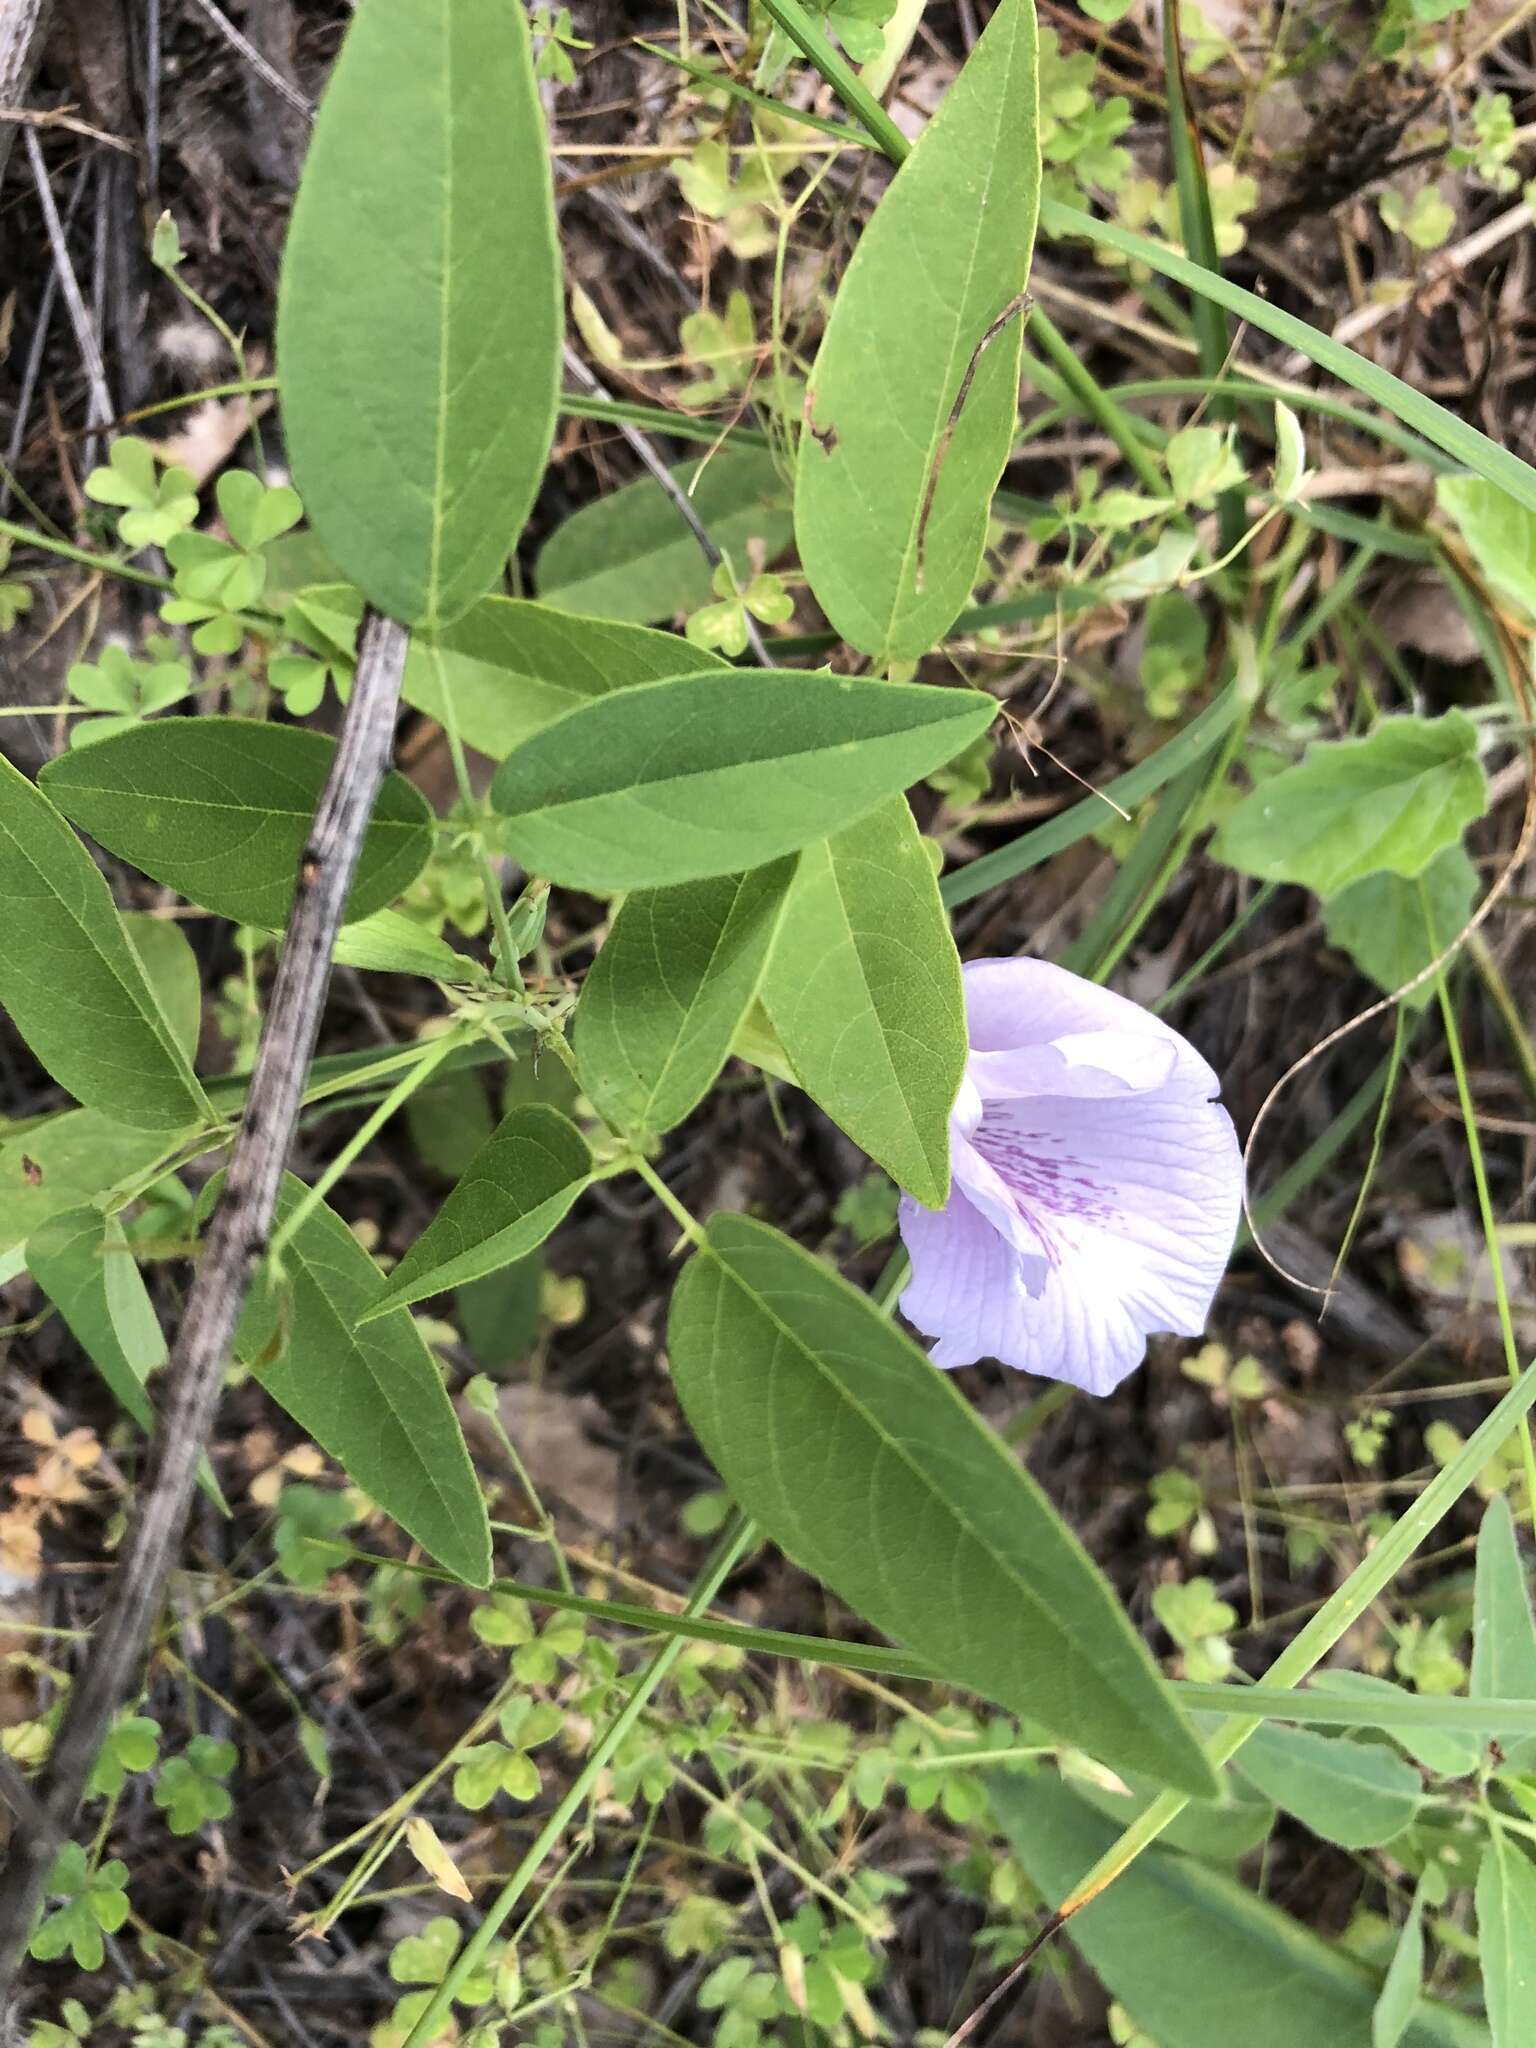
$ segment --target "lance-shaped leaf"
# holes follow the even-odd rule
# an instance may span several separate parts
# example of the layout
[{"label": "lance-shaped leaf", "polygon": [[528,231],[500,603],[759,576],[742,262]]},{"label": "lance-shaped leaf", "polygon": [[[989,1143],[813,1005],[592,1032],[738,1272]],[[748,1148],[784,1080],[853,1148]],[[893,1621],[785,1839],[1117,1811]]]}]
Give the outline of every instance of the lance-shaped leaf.
[{"label": "lance-shaped leaf", "polygon": [[850,823],[962,751],[989,724],[996,705],[977,692],[801,672],[714,670],[620,690],[571,712],[512,751],[495,776],[490,797],[505,819],[502,841],[524,868],[567,885],[601,892],[664,886],[758,867]]},{"label": "lance-shaped leaf", "polygon": [[1039,194],[1037,43],[1032,0],[1000,0],[975,49],[864,229],[844,273],[808,387],[797,474],[795,524],[801,559],[816,597],[843,636],[880,660],[918,656],[946,631],[966,602],[980,563],[992,495],[1010,449],[1017,402],[1022,323],[1014,314],[1029,271]]},{"label": "lance-shaped leaf", "polygon": [[[280,1278],[260,1274],[236,1332],[235,1349],[269,1393],[374,1501],[449,1570],[471,1584],[485,1585],[490,1577],[490,1535],[484,1502],[441,1374],[409,1314],[401,1310],[359,1330],[354,1327],[379,1294],[379,1271],[340,1218],[324,1204],[314,1209],[282,1248]],[[300,1181],[285,1177],[278,1204],[279,1224],[309,1192]]]},{"label": "lance-shaped leaf", "polygon": [[58,1215],[34,1234],[27,1247],[27,1266],[119,1403],[146,1432],[153,1428],[153,1414],[144,1386],[149,1374],[165,1362],[167,1345],[120,1223],[89,1207]]},{"label": "lance-shaped leaf", "polygon": [[1253,1786],[1323,1838],[1353,1849],[1374,1847],[1395,1837],[1411,1824],[1422,1801],[1422,1783],[1416,1770],[1393,1750],[1301,1728],[1265,1725],[1254,1732],[1236,1758],[1234,1769]]},{"label": "lance-shaped leaf", "polygon": [[393,1271],[385,1290],[361,1306],[358,1319],[366,1325],[404,1304],[472,1281],[524,1257],[548,1236],[589,1181],[592,1165],[590,1150],[577,1128],[558,1111],[540,1104],[525,1104],[512,1109],[477,1153],[436,1216]]},{"label": "lance-shaped leaf", "polygon": [[484,967],[469,954],[460,953],[435,934],[402,912],[384,908],[341,929],[332,955],[336,963],[374,972],[413,974],[455,985],[480,986],[489,979]]},{"label": "lance-shaped leaf", "polygon": [[573,1031],[584,1091],[614,1126],[635,1135],[663,1133],[683,1121],[703,1098],[730,1054],[734,1039],[757,994],[796,868],[789,858],[748,872],[632,894],[625,899],[581,991]]},{"label": "lance-shaped leaf", "polygon": [[370,0],[355,14],[318,115],[287,238],[279,296],[277,352],[285,436],[306,510],[321,544],[376,607],[407,623],[437,625],[461,612],[494,583],[523,523],[544,468],[555,422],[562,316],[546,135],[533,75],[526,8],[509,0]]},{"label": "lance-shaped leaf", "polygon": [[[1227,1874],[1194,1859],[1153,1848],[1142,1853],[1068,1923],[1065,1932],[1110,1992],[1152,2038],[1170,2048],[1313,2048],[1372,2048],[1372,2018],[1381,1987],[1379,1975],[1341,1947],[1331,1944]],[[1050,1907],[1061,1903],[1115,1839],[1117,1826],[1089,1810],[1067,1786],[1043,1773],[1031,1778],[987,1774],[989,1804],[1013,1852]],[[1477,2020],[1425,1999],[1404,2029],[1398,2048],[1489,2048],[1488,2032]]]},{"label": "lance-shaped leaf", "polygon": [[763,988],[764,1007],[800,1084],[838,1125],[901,1185],[930,1206],[942,1206],[949,1189],[949,1117],[964,1071],[967,1043],[960,964],[938,894],[936,877],[905,799],[897,797],[834,837],[805,848]]},{"label": "lance-shaped leaf", "polygon": [[1532,2011],[1536,2008],[1536,1869],[1522,1844],[1495,1826],[1480,1866],[1475,1896],[1485,1997],[1494,2048],[1523,2048],[1529,2037]]},{"label": "lance-shaped leaf", "polygon": [[143,913],[126,913],[122,918],[124,929],[171,1033],[189,1063],[195,1062],[200,1033],[202,992],[200,967],[191,945],[177,922]]},{"label": "lance-shaped leaf", "polygon": [[[537,559],[536,582],[541,599],[570,611],[616,620],[649,623],[699,608],[712,598],[711,568],[672,500],[652,477],[644,476],[575,512],[554,531]],[[789,496],[769,450],[753,446],[731,445],[676,465],[672,473],[706,531],[742,573],[750,569],[749,548],[758,543],[764,561],[771,563],[787,545],[792,527]]]},{"label": "lance-shaped leaf", "polygon": [[492,596],[483,599],[438,635],[413,637],[402,684],[406,700],[446,725],[455,724],[461,741],[500,761],[517,744],[572,709],[616,688],[726,664],[673,635],[603,618],[580,617],[545,604]]},{"label": "lance-shaped leaf", "polygon": [[[1530,1591],[1507,1500],[1499,1495],[1486,1506],[1478,1536],[1474,1590],[1473,1651],[1469,1689],[1473,1698],[1536,1700],[1536,1625],[1532,1618]],[[1536,1755],[1536,1739],[1502,1743],[1506,1769],[1527,1771]]]},{"label": "lance-shaped leaf", "polygon": [[1432,720],[1406,715],[1382,718],[1362,739],[1314,742],[1301,762],[1262,782],[1230,815],[1214,843],[1215,856],[1240,870],[1267,880],[1300,883],[1326,899],[1368,875],[1386,872],[1409,878],[1420,875],[1487,805],[1487,784],[1478,757],[1478,729],[1464,712],[1454,709]]},{"label": "lance-shaped leaf", "polygon": [[0,1144],[0,1256],[28,1241],[53,1218],[92,1203],[119,1184],[147,1173],[176,1146],[176,1133],[127,1127],[94,1108],[63,1111]]},{"label": "lance-shaped leaf", "polygon": [[108,1111],[118,1123],[149,1130],[172,1130],[205,1121],[212,1113],[125,933],[104,878],[50,799],[0,756],[0,904],[4,904],[5,932],[0,948],[0,1003],[47,1073],[81,1102]]},{"label": "lance-shaped leaf", "polygon": [[[42,771],[44,787],[59,809],[110,851],[203,908],[243,923],[278,930],[289,916],[300,860],[336,747],[332,740],[308,731],[232,718],[157,720],[57,758]],[[369,824],[346,910],[347,919],[366,917],[406,889],[432,852],[432,816],[424,797],[401,774],[387,774]]]},{"label": "lance-shaped leaf", "polygon": [[1114,1767],[1140,1771],[1202,1797],[1219,1789],[1210,1766],[1105,1579],[1007,1447],[915,1346],[837,1275],[776,1231],[741,1216],[717,1215],[675,1289],[668,1334],[674,1382],[691,1425],[733,1496],[783,1549],[869,1621],[947,1677],[1035,1721]]}]

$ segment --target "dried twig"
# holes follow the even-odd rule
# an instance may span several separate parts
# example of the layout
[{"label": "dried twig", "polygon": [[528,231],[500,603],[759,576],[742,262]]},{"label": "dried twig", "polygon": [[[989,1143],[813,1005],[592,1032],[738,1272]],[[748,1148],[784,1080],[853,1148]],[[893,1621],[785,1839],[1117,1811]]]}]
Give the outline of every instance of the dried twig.
[{"label": "dried twig", "polygon": [[[0,10],[0,111],[18,111],[27,94],[44,43],[52,9],[52,0],[8,0]],[[17,125],[12,121],[0,121],[0,178],[3,178]]]},{"label": "dried twig", "polygon": [[[630,446],[676,508],[712,567],[718,567],[725,557],[708,532],[691,501],[645,435],[625,422],[617,421],[616,430]],[[611,395],[568,343],[563,351],[567,372],[587,395],[607,398]],[[754,619],[744,611],[748,642],[755,660],[765,668],[774,666]]]},{"label": "dried twig", "polygon": [[[46,348],[58,286],[58,271],[51,266],[42,288],[37,315],[17,397],[11,435],[5,454],[6,475],[0,481],[0,516],[8,511],[13,492],[13,479],[25,446],[35,390]],[[77,180],[65,210],[63,224],[66,232],[72,224],[88,180],[83,173]]]},{"label": "dried twig", "polygon": [[99,338],[75,274],[36,131],[29,125],[25,130],[25,145],[38,195],[54,265],[76,337],[89,388],[87,415],[90,426],[104,425],[114,417],[115,409],[108,389]]},{"label": "dried twig", "polygon": [[[365,619],[355,680],[340,741],[300,865],[296,898],[244,1112],[222,1195],[207,1233],[164,1384],[164,1402],[144,1484],[125,1540],[108,1610],[97,1626],[84,1669],[72,1692],[39,1801],[58,1828],[68,1830],[112,1715],[137,1673],[190,1505],[200,1459],[212,1427],[228,1349],[253,1274],[264,1253],[320,1020],[335,939],[373,803],[389,762],[408,635],[403,628],[370,612]],[[0,1999],[9,1993],[53,1853],[49,1840],[18,1831],[0,1879]]]},{"label": "dried twig", "polygon": [[315,107],[292,83],[282,75],[222,12],[211,0],[194,0],[197,6],[224,40],[237,51],[271,90],[309,121],[314,119]]}]

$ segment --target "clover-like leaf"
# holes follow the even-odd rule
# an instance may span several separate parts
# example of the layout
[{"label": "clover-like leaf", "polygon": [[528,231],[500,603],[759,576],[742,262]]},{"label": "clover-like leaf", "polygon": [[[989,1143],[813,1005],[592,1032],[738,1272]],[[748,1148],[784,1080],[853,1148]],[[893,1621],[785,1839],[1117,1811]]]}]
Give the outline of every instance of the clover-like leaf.
[{"label": "clover-like leaf", "polygon": [[179,1836],[192,1834],[206,1823],[227,1818],[233,1809],[233,1798],[224,1782],[239,1760],[234,1744],[201,1735],[193,1738],[185,1752],[166,1761],[157,1776],[153,1795],[155,1804],[165,1811],[170,1832]]},{"label": "clover-like leaf", "polygon": [[130,548],[164,547],[196,519],[198,506],[195,481],[188,470],[173,464],[157,475],[155,454],[148,443],[134,436],[122,436],[112,443],[108,465],[92,471],[84,483],[85,494],[96,502],[122,508],[118,524],[121,538]]},{"label": "clover-like leaf", "polygon": [[88,1797],[114,1796],[121,1791],[128,1775],[153,1769],[159,1754],[160,1723],[149,1717],[128,1714],[119,1716],[107,1734],[92,1770],[87,1790]]}]

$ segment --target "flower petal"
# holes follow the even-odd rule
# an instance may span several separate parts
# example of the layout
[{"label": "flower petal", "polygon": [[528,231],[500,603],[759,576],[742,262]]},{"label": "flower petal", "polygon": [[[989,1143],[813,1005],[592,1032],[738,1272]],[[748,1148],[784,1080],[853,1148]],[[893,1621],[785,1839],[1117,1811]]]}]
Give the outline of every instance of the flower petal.
[{"label": "flower petal", "polygon": [[1168,1037],[1118,1030],[1068,1033],[1046,1045],[1025,1047],[1014,1051],[972,1052],[966,1076],[984,1101],[1044,1095],[1121,1098],[1163,1087],[1173,1080],[1180,1066],[1179,1047]]},{"label": "flower petal", "polygon": [[969,1037],[974,1054],[994,1054],[1044,1046],[1071,1036],[1122,1033],[1172,1046],[1178,1059],[1173,1078],[1213,1098],[1219,1091],[1219,1081],[1210,1067],[1179,1033],[1132,1001],[1049,962],[1029,958],[977,960],[966,964],[964,974]]},{"label": "flower petal", "polygon": [[1140,1362],[1146,1335],[1156,1330],[1199,1335],[1225,1268],[1240,1211],[1242,1163],[1232,1122],[1220,1105],[1193,1102],[1177,1089],[1138,1099],[1131,1114],[1122,1101],[1059,1097],[990,1106],[977,1146],[1009,1186],[1051,1254],[1053,1270],[1042,1292],[1011,1318],[1016,1340],[1009,1350],[995,1352],[1004,1362],[1106,1394]]},{"label": "flower petal", "polygon": [[1015,1198],[1015,1194],[995,1168],[970,1142],[951,1132],[952,1185],[1012,1249],[1022,1263],[1023,1282],[1029,1292],[1040,1292],[1052,1265],[1048,1247]]},{"label": "flower petal", "polygon": [[1019,1313],[1029,1305],[1022,1258],[957,1186],[946,1209],[936,1214],[903,1195],[899,1215],[901,1233],[912,1263],[912,1276],[899,1300],[903,1314],[922,1333],[937,1340],[930,1355],[935,1366],[952,1369],[1006,1353],[1012,1343]]}]

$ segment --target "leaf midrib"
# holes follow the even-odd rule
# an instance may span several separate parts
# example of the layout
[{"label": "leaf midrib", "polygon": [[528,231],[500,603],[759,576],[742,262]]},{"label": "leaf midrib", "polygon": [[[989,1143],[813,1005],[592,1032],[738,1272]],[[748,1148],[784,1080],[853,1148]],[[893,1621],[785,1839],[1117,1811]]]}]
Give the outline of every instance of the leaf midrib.
[{"label": "leaf midrib", "polygon": [[[1032,1588],[972,1525],[961,1508],[941,1493],[929,1476],[898,1440],[890,1434],[859,1398],[848,1389],[752,1286],[748,1285],[706,1236],[699,1249],[714,1259],[729,1283],[735,1285],[773,1327],[777,1336],[810,1361],[819,1377],[848,1405],[876,1438],[912,1472],[925,1492],[951,1514],[964,1535],[988,1557],[1007,1581],[1018,1589],[1025,1605],[1046,1619],[1053,1632],[1096,1672],[1103,1670],[1083,1648],[1068,1621],[1055,1615]],[[996,1441],[965,1409],[955,1411],[962,1424],[970,1420],[976,1440],[987,1446],[987,1453],[1004,1464],[1012,1481],[1027,1477]],[[1110,1688],[1123,1708],[1135,1713],[1137,1704],[1116,1685]],[[1143,1673],[1156,1693],[1159,1684],[1154,1672]],[[1063,1526],[1059,1534],[1070,1543],[1070,1535]],[[1125,1655],[1132,1656],[1131,1645],[1125,1645]]]}]

